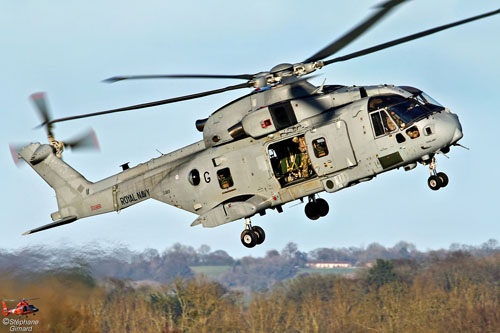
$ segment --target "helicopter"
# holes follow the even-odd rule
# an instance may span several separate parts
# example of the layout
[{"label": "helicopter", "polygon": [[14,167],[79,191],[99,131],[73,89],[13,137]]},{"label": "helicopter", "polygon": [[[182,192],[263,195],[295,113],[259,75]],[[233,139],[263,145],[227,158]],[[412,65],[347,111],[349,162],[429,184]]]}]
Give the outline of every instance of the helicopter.
[{"label": "helicopter", "polygon": [[[2,300],[2,312],[4,316],[7,316],[11,314],[20,316],[25,315],[33,314],[34,315],[40,310],[34,306],[28,303],[27,301],[32,300],[36,300],[40,298],[34,298],[28,299],[22,298],[24,299],[19,299],[15,300],[7,299]],[[15,308],[9,309],[7,308],[6,301],[14,302],[18,302],[17,306]]]},{"label": "helicopter", "polygon": [[[342,37],[302,62],[293,64],[285,63],[274,66],[271,70],[252,74],[224,75],[158,75],[122,76],[111,78],[108,82],[153,78],[188,78],[241,79],[245,83],[195,94],[78,116],[55,119],[49,118],[44,95],[33,96],[49,136],[49,144],[32,144],[20,150],[17,154],[34,168],[56,192],[59,210],[52,214],[53,223],[28,231],[28,234],[70,223],[85,217],[121,210],[150,198],[158,200],[199,215],[192,224],[213,227],[245,218],[245,226],[240,238],[244,246],[252,247],[265,241],[263,228],[252,226],[250,218],[256,214],[264,215],[269,208],[281,212],[285,203],[306,198],[305,215],[314,220],[327,215],[329,211],[328,203],[316,195],[322,191],[332,193],[372,179],[378,174],[398,168],[410,170],[420,163],[429,167],[430,175],[427,181],[433,191],[448,185],[448,176],[436,169],[436,155],[448,153],[464,135],[458,117],[419,88],[390,85],[362,86],[322,85],[318,87],[308,82],[306,76],[328,65],[372,53],[466,23],[497,14],[498,10],[421,32],[340,57],[325,60],[351,42],[404,1],[391,0],[381,4],[375,13]],[[60,159],[64,145],[52,137],[52,126],[58,122],[173,103],[243,88],[254,88],[252,92],[218,109],[207,118],[197,121],[196,126],[203,134],[203,140],[132,168],[125,164],[121,173],[95,183],[90,182]]]}]

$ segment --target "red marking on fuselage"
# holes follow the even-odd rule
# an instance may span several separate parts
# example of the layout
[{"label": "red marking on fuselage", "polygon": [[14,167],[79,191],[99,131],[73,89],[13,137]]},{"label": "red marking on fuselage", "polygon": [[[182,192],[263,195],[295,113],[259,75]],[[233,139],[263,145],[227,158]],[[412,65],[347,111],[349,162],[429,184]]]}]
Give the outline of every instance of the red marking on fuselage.
[{"label": "red marking on fuselage", "polygon": [[102,205],[100,204],[95,205],[91,206],[91,211],[94,211],[102,208]]}]

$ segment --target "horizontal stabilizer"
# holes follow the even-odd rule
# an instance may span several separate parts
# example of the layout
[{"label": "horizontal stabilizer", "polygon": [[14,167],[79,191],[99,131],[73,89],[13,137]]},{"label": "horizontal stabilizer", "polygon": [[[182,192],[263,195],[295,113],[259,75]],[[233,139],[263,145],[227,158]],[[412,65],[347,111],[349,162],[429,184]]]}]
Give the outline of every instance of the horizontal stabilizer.
[{"label": "horizontal stabilizer", "polygon": [[77,220],[77,216],[69,216],[52,223],[50,223],[45,225],[28,231],[24,233],[22,235],[26,235],[30,234],[49,229],[67,224],[71,223]]}]

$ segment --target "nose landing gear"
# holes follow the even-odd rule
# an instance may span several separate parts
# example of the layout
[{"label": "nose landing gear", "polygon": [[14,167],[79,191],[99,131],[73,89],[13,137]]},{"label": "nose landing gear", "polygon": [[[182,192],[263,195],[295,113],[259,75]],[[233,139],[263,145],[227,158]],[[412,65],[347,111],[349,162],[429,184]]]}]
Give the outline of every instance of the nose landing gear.
[{"label": "nose landing gear", "polygon": [[329,211],[329,206],[325,199],[317,198],[313,195],[314,196],[309,196],[309,202],[306,204],[305,209],[305,213],[308,218],[312,220],[316,220],[327,215]]},{"label": "nose landing gear", "polygon": [[245,221],[245,229],[241,234],[241,241],[244,246],[248,248],[252,248],[256,245],[259,245],[263,243],[265,239],[265,233],[263,229],[261,227],[257,226],[252,226],[250,218],[246,218]]},{"label": "nose landing gear", "polygon": [[436,164],[435,157],[433,157],[431,162],[429,165],[430,176],[428,179],[428,185],[431,189],[435,191],[439,189],[447,186],[449,182],[449,179],[447,175],[443,172],[437,172],[436,169]]}]

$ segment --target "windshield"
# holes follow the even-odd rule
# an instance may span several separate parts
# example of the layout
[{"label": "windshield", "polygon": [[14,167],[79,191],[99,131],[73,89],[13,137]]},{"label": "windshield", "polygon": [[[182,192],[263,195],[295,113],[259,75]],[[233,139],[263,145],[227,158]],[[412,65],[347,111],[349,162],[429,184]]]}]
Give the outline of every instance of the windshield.
[{"label": "windshield", "polygon": [[419,93],[421,94],[416,95],[416,99],[420,101],[424,104],[432,104],[434,105],[444,107],[440,103],[424,92]]},{"label": "windshield", "polygon": [[369,102],[369,111],[372,111],[385,108],[393,120],[397,123],[400,128],[405,128],[408,124],[413,122],[430,114],[444,110],[444,108],[437,102],[424,93],[423,92],[413,97],[407,98],[397,95],[376,96],[371,98]]},{"label": "windshield", "polygon": [[444,110],[444,107],[440,103],[424,92],[421,92],[421,93],[415,96],[415,99],[433,111],[440,111]]},{"label": "windshield", "polygon": [[403,102],[389,107],[388,110],[389,114],[396,122],[400,128],[404,128],[408,124],[432,112],[414,100],[410,99]]}]

